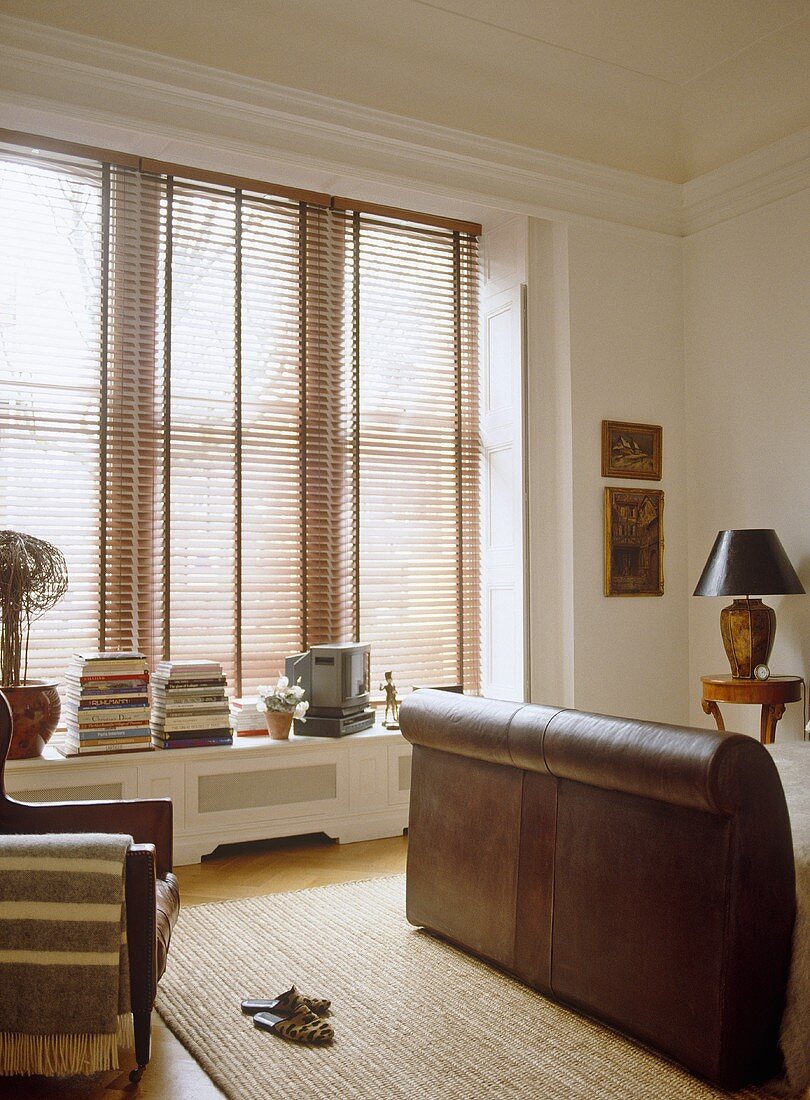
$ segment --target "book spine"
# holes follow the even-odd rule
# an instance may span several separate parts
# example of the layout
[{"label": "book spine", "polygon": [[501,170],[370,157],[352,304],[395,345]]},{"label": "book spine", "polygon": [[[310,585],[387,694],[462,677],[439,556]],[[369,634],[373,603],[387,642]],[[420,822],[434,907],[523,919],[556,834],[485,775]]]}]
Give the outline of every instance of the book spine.
[{"label": "book spine", "polygon": [[65,705],[65,714],[76,719],[82,723],[102,722],[110,719],[114,721],[131,720],[149,712],[148,703],[144,701],[135,706],[88,708],[73,706],[69,703]]},{"label": "book spine", "polygon": [[222,675],[222,664],[217,661],[159,661],[155,669],[164,675],[190,676],[211,675]]},{"label": "book spine", "polygon": [[126,660],[131,661],[138,660],[145,661],[145,655],[139,651],[127,651],[119,650],[108,651],[75,651],[72,659],[82,661],[107,661]]},{"label": "book spine", "polygon": [[220,685],[229,683],[225,676],[180,676],[176,679],[168,679],[159,672],[152,673],[152,680],[169,688],[176,687],[216,687]]},{"label": "book spine", "polygon": [[116,706],[115,699],[120,698],[122,706],[143,706],[149,699],[149,694],[144,687],[143,691],[121,691],[119,685],[110,691],[107,687],[104,691],[92,692],[67,690],[65,697],[68,703],[73,703],[76,707],[80,704],[84,706]]},{"label": "book spine", "polygon": [[147,736],[151,734],[151,730],[146,725],[132,726],[124,726],[116,728],[100,728],[94,727],[89,729],[77,727],[67,724],[67,737],[86,739],[90,738],[104,740],[124,737]]},{"label": "book spine", "polygon": [[65,744],[77,748],[88,748],[93,747],[102,751],[125,745],[145,744],[150,742],[152,738],[146,737],[141,737],[137,738],[103,739],[77,739],[65,738]]},{"label": "book spine", "polygon": [[149,678],[149,673],[142,669],[137,672],[123,672],[112,675],[108,672],[103,672],[99,674],[93,673],[68,672],[64,679],[69,683],[116,683],[120,680],[141,680],[145,683]]},{"label": "book spine", "polygon": [[168,741],[153,737],[152,743],[155,748],[164,749],[170,749],[204,747],[232,745],[232,739],[229,735],[224,737],[205,737],[181,740],[179,741]]},{"label": "book spine", "polygon": [[134,696],[122,695],[99,695],[92,698],[76,697],[68,694],[67,699],[68,708],[91,712],[96,710],[113,709],[136,709],[145,706],[147,702],[147,696],[145,692]]},{"label": "book spine", "polygon": [[157,690],[166,695],[181,698],[187,696],[191,697],[201,694],[205,694],[220,697],[226,694],[226,686],[220,683],[212,684],[199,684],[180,687],[173,685],[167,686],[157,681],[154,685]]},{"label": "book spine", "polygon": [[68,672],[74,675],[78,674],[81,678],[92,676],[92,677],[105,676],[109,678],[126,675],[142,675],[146,670],[142,662],[133,663],[105,664],[87,664],[80,666],[75,665],[69,667]]},{"label": "book spine", "polygon": [[186,718],[207,718],[212,721],[221,718],[225,720],[229,716],[226,708],[222,706],[213,706],[209,707],[201,706],[191,711],[162,711],[157,706],[152,712],[152,717],[155,722],[185,722]]},{"label": "book spine", "polygon": [[148,740],[137,744],[105,747],[78,747],[66,745],[63,749],[57,747],[63,756],[68,756],[95,755],[119,753],[127,753],[153,751],[154,747]]},{"label": "book spine", "polygon": [[125,711],[95,712],[88,715],[80,713],[77,717],[66,712],[66,718],[72,720],[73,724],[81,728],[92,728],[96,727],[113,728],[124,726],[129,726],[147,721],[149,717],[149,709],[145,707],[137,710]]},{"label": "book spine", "polygon": [[152,736],[164,741],[180,741],[198,737],[231,737],[234,731],[228,726],[216,726],[212,724],[201,729],[152,729]]},{"label": "book spine", "polygon": [[202,715],[203,716],[162,719],[158,716],[153,717],[151,724],[152,729],[161,729],[167,732],[216,728],[228,729],[227,715]]},{"label": "book spine", "polygon": [[228,700],[224,693],[218,694],[206,694],[200,695],[192,693],[179,697],[172,693],[159,696],[160,705],[178,708],[212,704],[227,705]]}]

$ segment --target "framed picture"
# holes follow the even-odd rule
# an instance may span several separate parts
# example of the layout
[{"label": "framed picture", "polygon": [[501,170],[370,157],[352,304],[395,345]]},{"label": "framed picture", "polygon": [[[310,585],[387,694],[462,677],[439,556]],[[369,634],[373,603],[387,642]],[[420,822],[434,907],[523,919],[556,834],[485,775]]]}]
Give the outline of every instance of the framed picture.
[{"label": "framed picture", "polygon": [[607,487],[605,491],[605,566],[604,591],[606,596],[659,596],[664,594],[663,555],[663,518],[664,492],[660,490],[633,488],[624,489]]},{"label": "framed picture", "polygon": [[651,480],[662,480],[662,427],[658,425],[649,425],[609,421],[602,421],[602,477],[609,477]]}]

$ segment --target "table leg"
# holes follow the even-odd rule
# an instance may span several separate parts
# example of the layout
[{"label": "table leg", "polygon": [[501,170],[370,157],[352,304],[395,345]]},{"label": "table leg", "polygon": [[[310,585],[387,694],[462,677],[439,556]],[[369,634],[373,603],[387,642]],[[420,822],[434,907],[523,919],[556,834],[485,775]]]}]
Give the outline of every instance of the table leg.
[{"label": "table leg", "polygon": [[725,727],[721,712],[716,702],[712,700],[708,700],[704,698],[702,701],[702,708],[707,715],[711,715],[714,719],[716,723],[718,731],[725,732]]},{"label": "table leg", "polygon": [[763,704],[761,710],[760,739],[762,744],[772,744],[775,740],[776,725],[784,714],[785,710],[785,705],[781,703],[774,703],[770,704]]}]

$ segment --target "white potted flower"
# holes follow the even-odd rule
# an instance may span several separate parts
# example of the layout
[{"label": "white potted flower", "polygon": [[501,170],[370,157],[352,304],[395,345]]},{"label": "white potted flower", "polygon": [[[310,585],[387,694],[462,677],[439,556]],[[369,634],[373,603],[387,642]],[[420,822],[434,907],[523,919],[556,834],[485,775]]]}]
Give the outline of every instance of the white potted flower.
[{"label": "white potted flower", "polygon": [[288,739],[293,718],[305,722],[305,716],[310,704],[304,700],[304,689],[298,684],[290,685],[287,676],[280,676],[275,687],[263,686],[258,687],[259,698],[256,707],[258,711],[264,713],[270,735],[274,739]]}]

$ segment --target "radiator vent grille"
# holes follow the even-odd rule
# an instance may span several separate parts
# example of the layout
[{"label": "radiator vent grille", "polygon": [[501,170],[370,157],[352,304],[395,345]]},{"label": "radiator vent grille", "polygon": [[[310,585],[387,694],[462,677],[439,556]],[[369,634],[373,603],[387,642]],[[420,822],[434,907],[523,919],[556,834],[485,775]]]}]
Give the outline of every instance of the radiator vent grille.
[{"label": "radiator vent grille", "polygon": [[119,781],[110,783],[82,785],[45,789],[9,791],[10,796],[18,801],[35,803],[46,802],[62,802],[108,800],[117,800],[123,798],[123,784]]},{"label": "radiator vent grille", "polygon": [[239,772],[199,776],[198,782],[198,811],[202,814],[253,808],[273,807],[293,804],[335,800],[337,796],[337,769],[335,764],[328,764],[249,772]]}]

